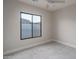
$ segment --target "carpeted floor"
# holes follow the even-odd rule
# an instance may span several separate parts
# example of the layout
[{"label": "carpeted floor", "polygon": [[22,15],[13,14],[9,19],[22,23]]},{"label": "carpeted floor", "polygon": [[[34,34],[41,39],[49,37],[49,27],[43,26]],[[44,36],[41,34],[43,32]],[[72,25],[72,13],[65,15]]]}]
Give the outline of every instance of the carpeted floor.
[{"label": "carpeted floor", "polygon": [[74,48],[69,47],[61,44],[60,43],[52,42],[53,43],[49,43],[38,46],[33,48],[27,49],[23,51],[13,54],[6,56],[4,56],[4,59],[76,59],[76,49]]}]

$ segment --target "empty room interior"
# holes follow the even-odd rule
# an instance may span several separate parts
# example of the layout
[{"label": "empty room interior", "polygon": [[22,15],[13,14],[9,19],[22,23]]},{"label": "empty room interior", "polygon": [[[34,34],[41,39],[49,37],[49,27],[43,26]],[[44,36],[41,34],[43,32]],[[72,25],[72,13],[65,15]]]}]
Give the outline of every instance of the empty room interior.
[{"label": "empty room interior", "polygon": [[4,59],[76,59],[76,0],[3,0],[3,35],[4,33],[3,40],[3,53]]}]

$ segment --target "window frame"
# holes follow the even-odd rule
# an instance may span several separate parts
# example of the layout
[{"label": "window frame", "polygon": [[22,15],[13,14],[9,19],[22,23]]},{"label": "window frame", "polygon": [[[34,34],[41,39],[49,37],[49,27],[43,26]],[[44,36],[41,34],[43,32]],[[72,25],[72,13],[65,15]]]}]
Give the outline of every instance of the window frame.
[{"label": "window frame", "polygon": [[[20,12],[20,40],[30,39],[33,38],[42,37],[42,16],[40,15],[28,13],[24,12]],[[22,22],[21,15],[22,13],[32,15],[32,29],[31,30],[32,36],[27,38],[22,38]],[[38,16],[40,16],[40,36],[37,36],[33,37],[33,15]]]}]

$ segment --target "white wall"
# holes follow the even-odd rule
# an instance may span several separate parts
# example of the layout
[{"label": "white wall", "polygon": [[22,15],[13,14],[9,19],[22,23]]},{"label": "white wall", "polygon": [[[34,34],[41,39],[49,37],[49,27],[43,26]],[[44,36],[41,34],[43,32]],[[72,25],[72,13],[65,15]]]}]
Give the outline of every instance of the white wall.
[{"label": "white wall", "polygon": [[55,22],[51,25],[53,25],[52,29],[53,31],[52,30],[53,36],[53,38],[57,41],[62,43],[65,44],[69,45],[73,47],[76,47],[76,7],[74,3],[73,5],[63,8],[59,10],[54,11],[52,15],[54,17],[51,19],[55,19],[51,22]]},{"label": "white wall", "polygon": [[[18,48],[27,47],[27,46],[35,44],[40,43],[44,41],[49,40],[52,38],[52,31],[51,27],[52,27],[51,21],[52,21],[50,12],[44,11],[40,9],[30,6],[27,5],[13,0],[4,0],[4,14],[3,12],[4,16],[4,47],[3,45],[4,49],[3,47],[4,51],[4,54],[9,52],[10,51],[17,50]],[[23,12],[36,14],[41,15],[42,15],[42,37],[30,39],[22,40],[20,40],[20,14],[21,10]]]}]

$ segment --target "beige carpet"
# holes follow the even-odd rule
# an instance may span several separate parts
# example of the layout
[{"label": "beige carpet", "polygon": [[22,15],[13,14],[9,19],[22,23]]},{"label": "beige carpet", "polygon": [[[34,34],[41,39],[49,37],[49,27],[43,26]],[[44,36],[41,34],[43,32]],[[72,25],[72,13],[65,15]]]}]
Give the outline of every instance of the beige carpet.
[{"label": "beige carpet", "polygon": [[32,48],[28,49],[27,49],[23,51],[13,54],[6,56],[4,56],[4,59],[76,59],[76,49],[74,48],[69,47],[61,44],[60,43],[52,42],[53,43],[49,43]]}]

